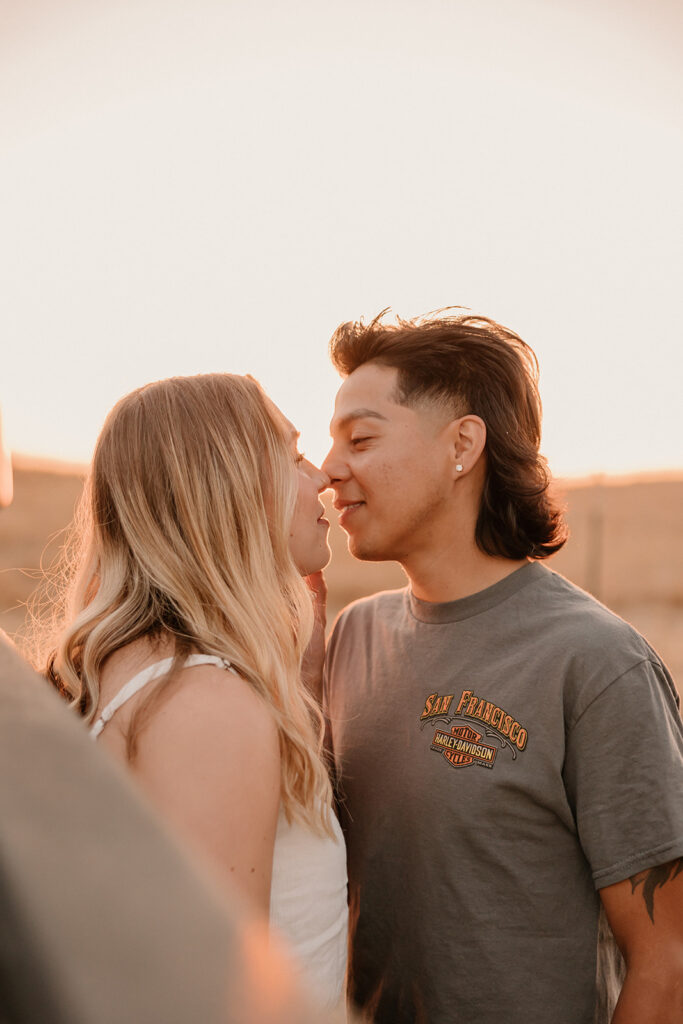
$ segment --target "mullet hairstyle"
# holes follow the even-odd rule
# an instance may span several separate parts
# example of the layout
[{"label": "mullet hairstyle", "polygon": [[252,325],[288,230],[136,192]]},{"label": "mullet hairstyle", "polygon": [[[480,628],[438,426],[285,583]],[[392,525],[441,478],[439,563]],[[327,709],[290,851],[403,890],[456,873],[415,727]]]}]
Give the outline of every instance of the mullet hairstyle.
[{"label": "mullet hairstyle", "polygon": [[289,553],[288,536],[298,489],[291,447],[274,418],[274,410],[255,379],[226,374],[173,378],[148,385],[123,398],[111,411],[100,434],[70,543],[72,565],[64,568],[56,647],[48,663],[48,675],[89,723],[95,718],[99,700],[99,673],[108,655],[141,637],[171,636],[175,642],[174,663],[134,713],[126,738],[128,759],[134,761],[138,736],[151,714],[171,688],[189,652],[200,652],[225,658],[267,704],[277,723],[280,744],[282,805],[289,820],[296,818],[320,832],[330,830],[331,787],[322,758],[322,714],[301,681],[301,660],[312,631],[313,611],[310,593]]},{"label": "mullet hairstyle", "polygon": [[476,545],[486,554],[514,559],[545,559],[560,549],[569,535],[562,510],[549,495],[550,475],[545,458],[539,454],[541,427],[541,404],[538,388],[538,364],[534,352],[516,333],[485,316],[451,312],[452,307],[411,320],[397,319],[395,323],[382,323],[386,309],[367,325],[360,321],[341,324],[332,336],[329,347],[331,361],[344,378],[362,365],[371,362],[398,369],[398,403],[413,407],[425,402],[447,403],[456,418],[470,413],[479,416],[486,424],[486,475],[475,532]]}]

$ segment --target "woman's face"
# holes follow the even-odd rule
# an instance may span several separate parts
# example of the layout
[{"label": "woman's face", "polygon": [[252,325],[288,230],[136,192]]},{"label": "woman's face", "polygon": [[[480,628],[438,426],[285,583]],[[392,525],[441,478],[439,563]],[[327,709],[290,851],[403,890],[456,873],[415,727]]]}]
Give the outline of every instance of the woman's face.
[{"label": "woman's face", "polygon": [[331,554],[328,541],[329,522],[324,518],[325,509],[318,495],[329,486],[329,478],[297,451],[298,495],[294,513],[290,527],[289,545],[294,560],[301,574],[305,576],[323,569],[328,564]]},{"label": "woman's face", "polygon": [[298,450],[297,444],[299,435],[294,426],[271,402],[271,407],[276,415],[276,421],[282,428],[291,451],[297,474],[298,490],[296,505],[290,526],[289,545],[292,556],[302,576],[317,572],[326,566],[331,555],[327,539],[330,523],[324,518],[325,509],[319,497],[320,493],[329,487],[329,477],[310,462]]}]

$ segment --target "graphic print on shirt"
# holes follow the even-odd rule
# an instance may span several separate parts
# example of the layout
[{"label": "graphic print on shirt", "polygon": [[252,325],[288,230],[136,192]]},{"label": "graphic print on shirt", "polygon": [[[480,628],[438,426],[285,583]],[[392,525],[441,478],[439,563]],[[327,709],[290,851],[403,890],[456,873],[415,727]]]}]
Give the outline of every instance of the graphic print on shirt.
[{"label": "graphic print on shirt", "polygon": [[[455,706],[455,694],[440,695],[436,692],[427,695],[420,719],[422,729],[429,723],[438,723],[451,729],[436,728],[431,744],[431,749],[441,754],[452,767],[459,768],[477,765],[492,769],[500,750],[509,749],[515,761],[518,751],[523,751],[527,745],[528,733],[521,723],[503,708],[470,690],[463,690]],[[483,741],[484,732],[487,738],[496,740],[494,745]]]}]

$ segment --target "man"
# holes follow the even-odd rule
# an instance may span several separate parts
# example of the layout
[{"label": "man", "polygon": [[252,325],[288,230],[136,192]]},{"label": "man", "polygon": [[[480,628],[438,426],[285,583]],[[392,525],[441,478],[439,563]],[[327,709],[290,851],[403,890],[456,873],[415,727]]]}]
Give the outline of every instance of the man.
[{"label": "man", "polygon": [[348,842],[350,911],[350,994],[365,1018],[383,1024],[466,1022],[473,1024],[592,1024],[596,1005],[596,941],[601,904],[626,960],[626,977],[613,1024],[683,1021],[683,734],[674,684],[656,654],[630,626],[542,564],[567,538],[562,515],[549,494],[546,464],[539,454],[540,413],[535,356],[516,334],[491,320],[461,313],[419,321],[341,325],[331,340],[331,358],[343,377],[331,423],[332,447],[324,463],[353,555],[363,560],[398,560],[409,578],[408,588],[357,602],[340,615],[328,647],[324,691],[342,818]]},{"label": "man", "polygon": [[[0,630],[0,1021],[16,1024],[210,1024],[314,1024],[329,1017],[310,1007],[295,981],[290,965],[269,942],[264,924],[222,898],[158,824],[130,784],[91,739],[48,686],[25,665]],[[0,507],[12,498],[11,464],[2,444],[0,424]]]}]

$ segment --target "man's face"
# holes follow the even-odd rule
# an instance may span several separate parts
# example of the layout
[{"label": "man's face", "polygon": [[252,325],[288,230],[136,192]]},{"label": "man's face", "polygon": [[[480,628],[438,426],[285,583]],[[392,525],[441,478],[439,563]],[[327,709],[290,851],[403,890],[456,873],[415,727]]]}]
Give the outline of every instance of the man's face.
[{"label": "man's face", "polygon": [[348,534],[350,552],[359,559],[407,561],[419,551],[437,550],[452,515],[451,498],[453,493],[452,450],[449,429],[451,415],[442,407],[429,403],[412,408],[397,403],[397,369],[368,362],[355,370],[343,383],[338,393],[330,429],[333,443],[321,469],[329,475],[336,497],[335,506],[340,512],[340,524]]}]

